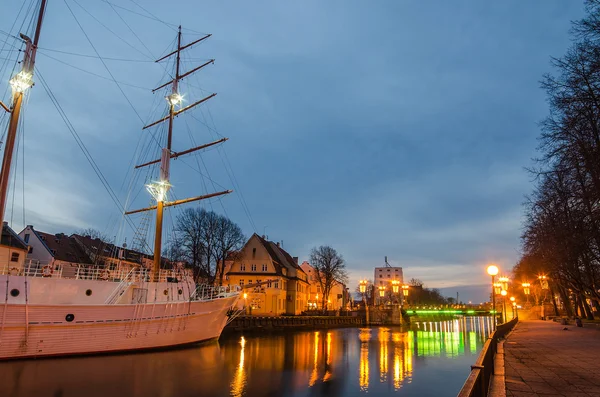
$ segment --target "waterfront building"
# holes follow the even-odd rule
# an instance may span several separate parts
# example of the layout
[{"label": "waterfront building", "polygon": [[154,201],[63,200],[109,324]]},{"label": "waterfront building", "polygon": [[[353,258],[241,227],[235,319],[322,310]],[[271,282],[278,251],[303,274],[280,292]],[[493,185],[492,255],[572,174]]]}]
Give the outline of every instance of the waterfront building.
[{"label": "waterfront building", "polygon": [[29,266],[27,270],[28,274],[37,270],[42,271],[43,266],[50,266],[48,271],[57,272],[65,277],[71,278],[75,276],[81,266],[89,266],[94,263],[87,254],[81,248],[73,238],[62,233],[56,234],[51,234],[35,230],[32,225],[28,225],[19,233],[19,237],[28,245],[27,261]]},{"label": "waterfront building", "polygon": [[249,239],[242,249],[230,257],[225,264],[225,284],[241,286],[246,294],[243,303],[252,314],[275,315],[288,314],[297,315],[306,310],[309,287],[308,276],[298,264],[298,258],[292,256],[282,248],[279,242],[268,241],[264,236],[260,236],[255,233]]},{"label": "waterfront building", "polygon": [[28,249],[27,244],[8,226],[7,222],[3,222],[2,231],[0,241],[0,270],[3,270],[5,274],[18,275],[23,268]]},{"label": "waterfront building", "polygon": [[[402,267],[396,267],[390,266],[387,262],[387,256],[386,258],[386,266],[382,267],[374,267],[374,273],[373,284],[376,304],[381,304],[387,301],[389,301],[393,293],[392,286],[393,286],[392,281],[396,281],[400,285],[404,284]],[[385,296],[381,297],[380,291],[383,287],[384,295]]]},{"label": "waterfront building", "polygon": [[326,299],[326,310],[337,310],[344,309],[348,302],[346,286],[342,283],[338,282],[334,282],[328,297],[323,296],[321,284],[319,281],[317,273],[313,266],[309,262],[305,261],[301,264],[301,267],[308,276],[309,286],[307,297],[308,310],[317,310],[323,308],[323,300]]}]

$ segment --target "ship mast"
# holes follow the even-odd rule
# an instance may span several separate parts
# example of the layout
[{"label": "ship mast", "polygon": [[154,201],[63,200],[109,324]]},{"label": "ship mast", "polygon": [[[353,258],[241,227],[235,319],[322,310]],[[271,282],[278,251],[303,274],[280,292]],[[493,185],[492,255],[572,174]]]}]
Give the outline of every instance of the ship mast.
[{"label": "ship mast", "polygon": [[171,56],[176,54],[175,71],[174,79],[152,90],[153,92],[172,84],[171,94],[166,97],[169,108],[169,115],[142,128],[143,130],[168,120],[168,129],[167,146],[161,150],[161,158],[136,166],[136,169],[160,162],[160,172],[159,181],[150,184],[145,187],[156,200],[156,205],[141,209],[125,212],[126,215],[156,209],[156,222],[154,252],[154,258],[153,281],[159,282],[162,245],[162,229],[164,208],[227,194],[233,191],[228,190],[191,198],[167,202],[166,197],[171,186],[169,176],[170,160],[174,158],[224,142],[228,138],[223,138],[213,142],[179,152],[172,151],[172,139],[174,118],[180,114],[214,97],[214,93],[190,105],[176,110],[175,106],[180,106],[184,97],[179,93],[178,86],[179,81],[209,64],[214,63],[213,59],[183,74],[180,74],[180,59],[181,51],[212,36],[207,35],[186,45],[181,46],[181,26],[179,26],[177,40],[177,49],[154,62],[159,62]]},{"label": "ship mast", "polygon": [[12,105],[10,108],[0,101],[0,106],[7,112],[11,113],[0,173],[0,219],[4,219],[8,194],[8,189],[12,159],[15,144],[20,113],[23,99],[26,90],[33,85],[33,76],[35,60],[46,4],[46,0],[42,0],[40,6],[36,28],[33,41],[28,37],[21,33],[20,36],[26,43],[26,47],[21,70],[10,79],[10,83],[12,88]]}]

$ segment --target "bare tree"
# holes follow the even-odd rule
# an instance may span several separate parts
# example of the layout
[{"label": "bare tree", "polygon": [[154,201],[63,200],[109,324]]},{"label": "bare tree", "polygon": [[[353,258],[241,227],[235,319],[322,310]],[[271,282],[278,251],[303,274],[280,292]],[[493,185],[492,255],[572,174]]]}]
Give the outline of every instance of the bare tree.
[{"label": "bare tree", "polygon": [[80,229],[75,232],[75,234],[77,234],[81,236],[89,236],[93,239],[99,239],[106,243],[110,243],[111,241],[110,237],[106,234],[102,232],[97,229],[91,228],[86,228],[84,229]]},{"label": "bare tree", "polygon": [[310,261],[315,270],[316,275],[315,275],[323,293],[322,296],[322,308],[325,309],[331,290],[335,283],[346,284],[348,279],[348,275],[345,266],[345,262],[343,258],[336,250],[329,246],[319,246],[321,247],[311,249]]},{"label": "bare tree", "polygon": [[196,280],[203,279],[210,283],[217,281],[221,285],[224,274],[224,267],[220,266],[234,250],[239,250],[244,242],[244,236],[239,226],[229,219],[212,211],[208,211],[202,208],[184,210],[176,219],[175,236],[173,243],[177,244],[177,248],[173,247],[168,248],[171,253],[179,255],[190,263],[194,270]]},{"label": "bare tree", "polygon": [[245,237],[240,227],[228,218],[223,216],[219,216],[216,222],[215,233],[214,256],[217,264],[216,269],[216,281],[222,286],[225,269],[225,263],[227,259],[234,259],[230,257],[241,249],[245,241]]}]

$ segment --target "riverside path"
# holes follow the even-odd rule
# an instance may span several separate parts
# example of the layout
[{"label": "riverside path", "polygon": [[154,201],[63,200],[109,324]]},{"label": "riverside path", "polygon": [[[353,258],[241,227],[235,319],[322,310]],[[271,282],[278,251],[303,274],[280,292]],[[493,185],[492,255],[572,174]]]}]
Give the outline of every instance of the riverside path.
[{"label": "riverside path", "polygon": [[504,352],[506,397],[533,396],[600,396],[600,367],[598,363],[600,352],[600,328],[579,328],[572,325],[563,326],[558,323],[538,320],[539,321],[521,321],[504,342]]}]

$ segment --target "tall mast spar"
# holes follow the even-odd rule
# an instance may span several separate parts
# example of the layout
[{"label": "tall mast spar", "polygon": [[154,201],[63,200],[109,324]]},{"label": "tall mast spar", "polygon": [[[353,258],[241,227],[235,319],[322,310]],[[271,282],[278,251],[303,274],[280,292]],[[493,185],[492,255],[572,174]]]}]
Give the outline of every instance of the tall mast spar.
[{"label": "tall mast spar", "polygon": [[12,160],[16,138],[18,124],[23,98],[26,90],[33,85],[33,76],[35,60],[46,4],[46,0],[42,0],[40,6],[36,28],[33,43],[29,37],[22,34],[19,36],[26,42],[26,47],[21,70],[16,75],[11,78],[10,82],[12,89],[12,106],[10,109],[0,101],[0,106],[10,113],[11,113],[0,173],[0,219],[4,219],[8,194],[8,189]]},{"label": "tall mast spar", "polygon": [[170,188],[169,177],[169,168],[171,155],[173,124],[175,113],[175,106],[181,103],[182,98],[178,91],[179,72],[180,66],[181,38],[181,27],[179,25],[176,62],[176,74],[172,84],[172,93],[166,98],[169,104],[169,117],[167,147],[162,149],[160,165],[160,179],[158,188],[160,191],[157,197],[156,226],[155,235],[153,280],[158,283],[160,276],[160,270],[162,243],[162,230],[164,206],[164,202],[166,198],[166,194]]},{"label": "tall mast spar", "polygon": [[171,85],[171,94],[166,97],[169,107],[168,115],[145,126],[141,129],[145,130],[168,120],[168,128],[167,147],[161,149],[161,158],[157,159],[135,166],[136,169],[160,163],[160,180],[147,185],[147,189],[157,203],[145,208],[125,212],[125,216],[156,209],[156,223],[154,253],[153,281],[158,282],[160,273],[163,213],[165,207],[175,206],[219,196],[231,193],[231,190],[216,192],[194,197],[172,201],[166,201],[166,195],[170,188],[169,175],[170,160],[225,142],[229,138],[224,138],[192,148],[178,152],[172,151],[173,118],[190,110],[216,96],[214,93],[175,111],[175,105],[181,105],[183,99],[178,90],[178,82],[208,65],[214,63],[214,58],[180,75],[180,57],[181,51],[191,47],[205,40],[212,35],[208,34],[192,42],[182,46],[181,41],[182,37],[181,26],[179,26],[177,40],[177,49],[155,61],[160,62],[176,54],[176,64],[175,77],[171,80],[152,90],[154,92]]}]

